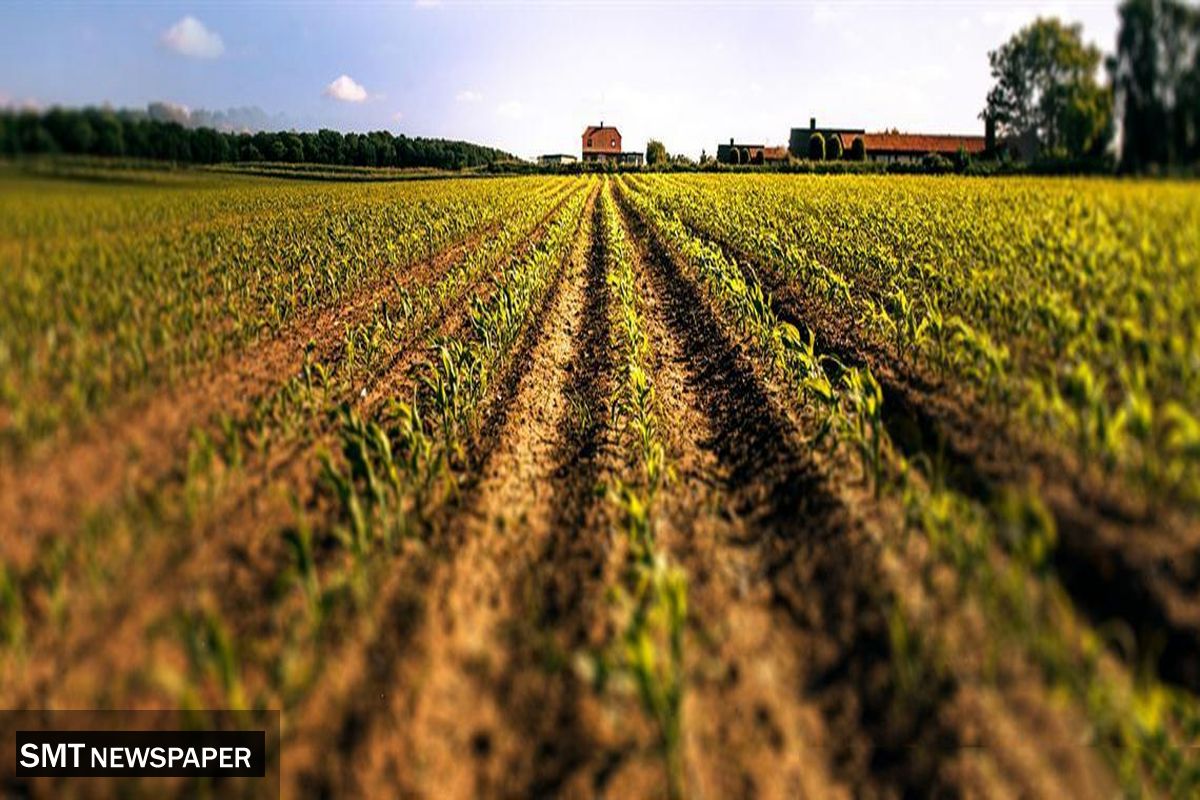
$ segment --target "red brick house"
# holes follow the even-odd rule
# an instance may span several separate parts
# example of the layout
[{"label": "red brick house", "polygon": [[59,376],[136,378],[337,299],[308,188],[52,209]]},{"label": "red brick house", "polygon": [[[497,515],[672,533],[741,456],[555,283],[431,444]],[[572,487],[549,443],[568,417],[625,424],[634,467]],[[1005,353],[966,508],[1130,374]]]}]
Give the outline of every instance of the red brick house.
[{"label": "red brick house", "polygon": [[610,162],[626,166],[640,166],[643,162],[643,154],[639,152],[622,152],[622,136],[616,127],[604,125],[602,121],[599,126],[588,126],[582,136],[582,161],[587,162]]},{"label": "red brick house", "polygon": [[594,161],[615,160],[622,153],[622,139],[619,130],[612,126],[605,126],[602,121],[599,126],[588,126],[585,130],[582,137],[582,156],[584,161]]}]

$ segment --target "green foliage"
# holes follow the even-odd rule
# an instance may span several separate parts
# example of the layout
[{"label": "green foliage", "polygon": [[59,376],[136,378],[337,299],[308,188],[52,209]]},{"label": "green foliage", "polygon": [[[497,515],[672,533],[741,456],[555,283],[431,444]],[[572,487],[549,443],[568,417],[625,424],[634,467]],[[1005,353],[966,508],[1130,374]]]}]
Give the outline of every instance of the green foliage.
[{"label": "green foliage", "polygon": [[1098,48],[1082,43],[1082,25],[1065,25],[1056,19],[1040,18],[1016,34],[999,49],[988,54],[995,86],[989,93],[984,114],[995,122],[999,136],[1011,139],[1028,156],[1076,158],[1103,154],[1113,134],[1111,91],[1096,82],[1101,55]]},{"label": "green foliage", "polygon": [[1115,53],[1107,64],[1122,125],[1122,164],[1127,169],[1140,171],[1152,168],[1171,168],[1200,162],[1200,55],[1200,9],[1179,0],[1124,0],[1118,10],[1120,21]]},{"label": "green foliage", "polygon": [[[175,191],[147,192],[147,188],[24,180],[0,198],[0,236],[16,244],[0,252],[0,327],[5,331],[0,354],[0,459],[23,451],[62,428],[76,425],[133,393],[167,383],[246,345],[271,339],[315,313],[402,272],[403,268],[516,215],[521,207],[543,208],[553,193],[525,190],[552,186],[539,179],[406,183],[401,186],[280,184],[209,176],[184,178]],[[349,370],[367,375],[377,365],[387,337],[396,331],[396,319],[386,308],[383,318],[345,331]],[[467,274],[456,270],[444,292],[461,285]]]},{"label": "green foliage", "polygon": [[670,159],[669,155],[664,145],[661,141],[652,139],[647,142],[646,157],[646,164],[649,166],[659,166],[667,164]]},{"label": "green foliage", "polygon": [[[698,232],[729,254],[752,254],[753,263],[800,287],[815,301],[812,312],[889,349],[908,370],[929,373],[988,404],[996,414],[1110,472],[1129,477],[1151,495],[1193,508],[1200,506],[1200,482],[1192,449],[1181,444],[1165,408],[1200,408],[1200,373],[1184,367],[1199,357],[1195,286],[1200,277],[1200,203],[1187,185],[1037,181],[979,183],[957,178],[921,179],[905,186],[851,175],[834,183],[815,178],[688,176],[644,176],[632,183],[663,210],[664,227]],[[679,248],[692,259],[716,260],[685,241]]]},{"label": "green foliage", "polygon": [[813,133],[810,137],[808,143],[808,159],[812,161],[822,161],[826,160],[826,142],[824,136],[820,133]]},{"label": "green foliage", "polygon": [[45,112],[0,110],[0,155],[32,155],[54,153],[160,159],[186,163],[211,164],[235,161],[259,161],[379,167],[428,167],[451,169],[483,166],[514,157],[503,151],[466,142],[394,135],[386,131],[344,134],[323,128],[319,133],[261,132],[252,134],[221,131],[201,125],[162,104],[151,104],[148,112],[53,108]]},{"label": "green foliage", "polygon": [[826,159],[830,161],[838,161],[842,160],[844,153],[841,137],[837,135],[833,135],[826,141]]}]

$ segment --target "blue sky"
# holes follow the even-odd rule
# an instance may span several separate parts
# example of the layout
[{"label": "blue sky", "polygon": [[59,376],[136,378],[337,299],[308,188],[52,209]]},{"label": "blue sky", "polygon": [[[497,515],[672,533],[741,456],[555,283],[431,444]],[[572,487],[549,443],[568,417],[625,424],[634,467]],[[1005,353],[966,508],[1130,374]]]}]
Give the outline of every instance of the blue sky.
[{"label": "blue sky", "polygon": [[791,127],[816,116],[821,124],[924,132],[981,133],[978,115],[990,82],[986,53],[1041,13],[1083,23],[1085,38],[1110,52],[1116,33],[1115,2],[1009,2],[866,0],[835,2],[463,2],[427,0],[359,3],[299,2],[10,2],[0,4],[0,104],[145,106],[155,100],[211,110],[255,106],[299,129],[387,130],[491,143],[523,156],[578,151],[583,126],[600,120],[620,126],[627,149],[643,149],[647,137],[663,139],[669,150],[695,156],[729,137],[783,145]]}]

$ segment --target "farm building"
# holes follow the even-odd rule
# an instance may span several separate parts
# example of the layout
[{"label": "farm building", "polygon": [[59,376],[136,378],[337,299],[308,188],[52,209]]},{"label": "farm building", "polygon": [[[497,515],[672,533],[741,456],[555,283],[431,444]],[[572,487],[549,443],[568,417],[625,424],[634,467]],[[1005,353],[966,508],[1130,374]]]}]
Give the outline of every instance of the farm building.
[{"label": "farm building", "polygon": [[578,162],[578,158],[570,154],[545,154],[538,157],[538,162],[539,166],[556,166],[574,164]]},{"label": "farm building", "polygon": [[731,138],[728,144],[719,144],[717,148],[716,159],[719,163],[738,165],[757,165],[787,162],[789,155],[786,147],[773,147],[760,144],[738,144]]},{"label": "farm building", "polygon": [[889,163],[913,163],[921,161],[926,155],[935,154],[951,159],[961,151],[977,157],[995,150],[990,127],[986,136],[966,135],[920,134],[901,133],[897,131],[868,133],[864,129],[818,128],[815,118],[811,118],[809,128],[792,128],[788,147],[792,154],[800,158],[808,158],[809,141],[814,134],[820,134],[826,142],[827,153],[831,142],[835,137],[839,142],[843,153],[848,157],[853,152],[856,140],[861,139],[868,160]]},{"label": "farm building", "polygon": [[988,149],[986,136],[931,135],[890,132],[864,134],[863,138],[868,160],[889,163],[919,163],[926,155],[935,154],[948,158],[953,158],[961,151],[975,157],[983,155]]},{"label": "farm building", "polygon": [[605,126],[603,121],[597,126],[588,126],[582,136],[582,161],[587,162],[609,162],[624,166],[641,166],[645,156],[640,152],[622,152],[622,136],[615,126]]},{"label": "farm building", "polygon": [[820,134],[828,146],[831,139],[836,137],[840,142],[844,153],[849,153],[854,137],[865,135],[865,129],[843,128],[818,128],[815,117],[810,119],[810,126],[806,128],[794,128],[790,129],[788,151],[797,158],[808,158],[810,138],[815,134]]}]

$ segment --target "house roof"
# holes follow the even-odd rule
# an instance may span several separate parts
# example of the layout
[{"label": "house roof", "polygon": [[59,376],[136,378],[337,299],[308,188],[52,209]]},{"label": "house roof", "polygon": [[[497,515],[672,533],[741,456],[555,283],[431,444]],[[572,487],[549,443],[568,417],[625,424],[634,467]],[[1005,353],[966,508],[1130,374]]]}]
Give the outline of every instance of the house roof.
[{"label": "house roof", "polygon": [[862,136],[868,153],[894,153],[913,154],[942,153],[947,154],[956,153],[961,149],[972,155],[982,153],[986,148],[986,138],[981,136],[937,135],[895,133],[870,133]]},{"label": "house roof", "polygon": [[787,160],[789,152],[787,147],[781,146],[765,147],[763,151],[764,160],[769,161],[782,161]]}]

